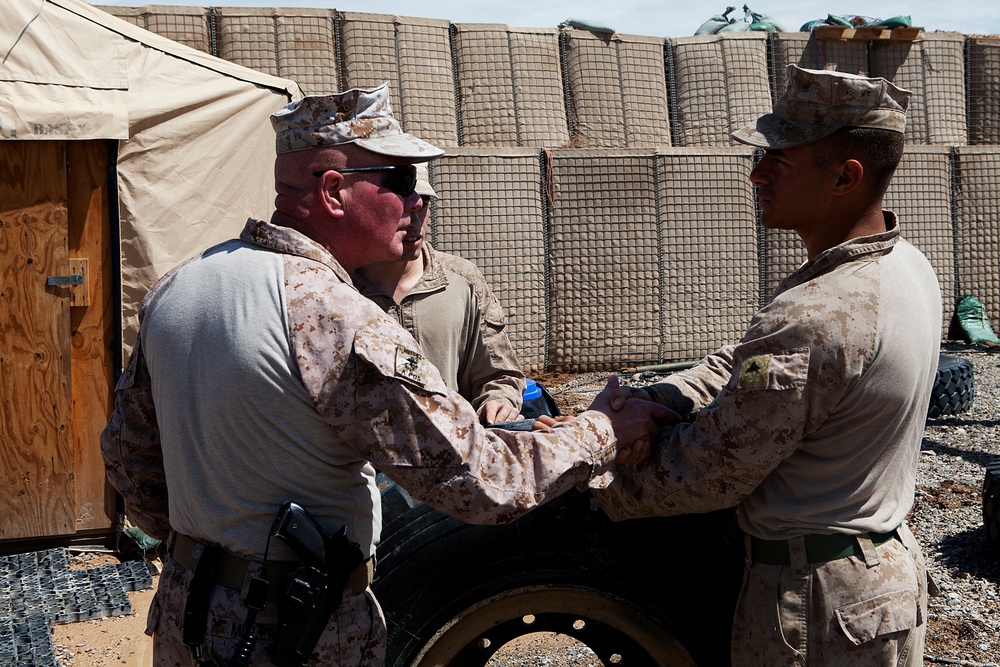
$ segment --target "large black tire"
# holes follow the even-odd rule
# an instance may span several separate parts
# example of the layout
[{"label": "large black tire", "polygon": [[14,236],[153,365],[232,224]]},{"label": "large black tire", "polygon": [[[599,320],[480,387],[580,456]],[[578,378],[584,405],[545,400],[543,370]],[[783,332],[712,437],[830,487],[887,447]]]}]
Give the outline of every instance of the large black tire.
[{"label": "large black tire", "polygon": [[1000,556],[1000,460],[996,460],[986,466],[982,499],[983,523],[986,531],[988,544],[994,555]]},{"label": "large black tire", "polygon": [[968,360],[948,355],[940,354],[935,382],[932,391],[927,416],[928,420],[944,415],[956,414],[966,411],[971,407],[975,393],[973,365]]},{"label": "large black tire", "polygon": [[387,662],[388,667],[482,667],[498,649],[520,636],[547,631],[557,632],[583,642],[607,665],[616,664],[655,667],[729,665],[729,634],[742,574],[742,549],[731,511],[674,518],[611,522],[588,493],[570,493],[506,526],[472,526],[455,520],[421,504],[410,507],[390,481],[383,493],[383,536],[374,588],[388,623]]}]

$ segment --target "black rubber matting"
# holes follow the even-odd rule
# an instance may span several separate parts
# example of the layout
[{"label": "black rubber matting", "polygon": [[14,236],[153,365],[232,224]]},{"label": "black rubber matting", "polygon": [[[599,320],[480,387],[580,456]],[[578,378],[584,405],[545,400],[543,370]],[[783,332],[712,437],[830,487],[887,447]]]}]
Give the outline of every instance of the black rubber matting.
[{"label": "black rubber matting", "polygon": [[130,561],[108,564],[86,569],[69,569],[69,553],[63,548],[0,557],[0,665],[15,667],[58,667],[52,640],[51,627],[55,625],[132,614],[132,607],[126,592],[152,588],[152,576],[144,561]]}]

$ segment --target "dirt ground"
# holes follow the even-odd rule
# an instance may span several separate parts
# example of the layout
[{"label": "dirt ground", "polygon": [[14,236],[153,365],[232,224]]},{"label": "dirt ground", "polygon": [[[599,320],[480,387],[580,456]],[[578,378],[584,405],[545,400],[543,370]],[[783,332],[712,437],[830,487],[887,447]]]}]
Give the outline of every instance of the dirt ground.
[{"label": "dirt ground", "polygon": [[[147,613],[159,578],[153,576],[154,589],[128,593],[133,610],[132,615],[53,626],[52,639],[58,666],[66,667],[152,667],[152,640],[144,634]],[[547,667],[602,667],[601,661],[583,645],[570,638],[552,633],[535,633],[503,647],[489,663],[489,667],[505,667],[543,665]],[[89,554],[87,566],[117,561],[113,556]],[[153,561],[158,569],[160,561]]]},{"label": "dirt ground", "polygon": [[146,615],[154,589],[128,593],[133,609],[132,615],[53,626],[52,639],[58,664],[62,667],[152,667],[152,640],[144,634]]}]

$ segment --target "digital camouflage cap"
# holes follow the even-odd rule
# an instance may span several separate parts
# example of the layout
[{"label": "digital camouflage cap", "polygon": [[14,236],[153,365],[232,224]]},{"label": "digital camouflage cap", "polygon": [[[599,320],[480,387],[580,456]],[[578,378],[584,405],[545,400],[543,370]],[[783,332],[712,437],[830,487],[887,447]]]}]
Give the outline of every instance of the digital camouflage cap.
[{"label": "digital camouflage cap", "polygon": [[844,127],[857,127],[889,130],[903,133],[905,129],[905,112],[912,92],[900,88],[883,78],[873,78],[827,70],[810,70],[791,64],[786,68],[788,87],[771,112],[760,117],[755,123],[732,133],[732,137],[739,142],[763,148],[777,149],[790,148],[810,143],[830,135]]},{"label": "digital camouflage cap", "polygon": [[276,134],[276,151],[278,155],[290,152],[352,143],[376,154],[406,158],[414,162],[422,162],[441,156],[444,151],[431,144],[405,132],[393,115],[389,99],[388,82],[371,89],[353,89],[330,95],[304,96],[271,115],[270,119]]}]

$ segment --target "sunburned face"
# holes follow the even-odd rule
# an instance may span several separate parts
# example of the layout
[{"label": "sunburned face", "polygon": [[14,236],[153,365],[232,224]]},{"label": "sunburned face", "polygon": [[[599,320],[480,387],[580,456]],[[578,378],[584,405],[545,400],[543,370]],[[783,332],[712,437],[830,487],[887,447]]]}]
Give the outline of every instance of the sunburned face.
[{"label": "sunburned face", "polygon": [[357,267],[379,261],[400,259],[407,250],[404,239],[413,234],[414,225],[423,227],[416,222],[423,203],[420,196],[413,191],[404,197],[381,185],[385,174],[381,172],[343,173],[344,183],[341,188],[341,193],[345,215],[340,247],[345,256],[350,257],[349,263]]}]

